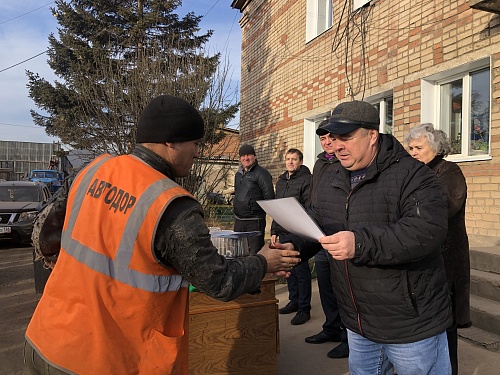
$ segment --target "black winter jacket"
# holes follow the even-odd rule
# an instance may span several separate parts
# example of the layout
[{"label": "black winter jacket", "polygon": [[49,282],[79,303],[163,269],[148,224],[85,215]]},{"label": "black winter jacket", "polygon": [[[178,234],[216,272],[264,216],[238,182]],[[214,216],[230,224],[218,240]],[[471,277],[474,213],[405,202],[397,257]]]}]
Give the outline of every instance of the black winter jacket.
[{"label": "black winter jacket", "polygon": [[[293,173],[288,178],[288,170],[279,176],[276,185],[276,198],[295,197],[302,206],[306,207],[309,203],[309,190],[312,176],[308,166],[301,165],[299,169]],[[273,220],[271,226],[270,234],[278,236],[289,232],[280,226],[277,222]]]},{"label": "black winter jacket", "polygon": [[[342,230],[352,231],[355,235],[355,258],[345,261],[338,261],[329,256],[332,269],[332,277],[342,319],[347,328],[375,342],[384,343],[409,343],[431,337],[443,331],[452,324],[450,301],[440,247],[447,235],[447,213],[446,198],[442,189],[431,170],[410,156],[392,135],[379,134],[379,151],[373,163],[368,167],[365,179],[351,191],[350,173],[335,160],[336,168],[328,168],[313,190],[318,199],[311,208],[311,213],[327,236]],[[313,244],[297,239],[293,243],[301,252],[301,258],[307,258],[308,245]],[[315,252],[322,246],[316,244]]]},{"label": "black winter jacket", "polygon": [[[339,161],[335,157],[331,158],[326,158],[326,152],[323,152],[317,155],[317,159],[314,165],[310,190],[310,200],[309,204],[314,211],[320,201],[321,203],[321,196],[317,188],[318,185],[322,179],[326,179],[326,181],[331,181],[335,175],[335,172],[339,166],[335,163]],[[329,255],[326,250],[321,250],[316,253],[314,257],[316,262],[321,261],[328,261]]]},{"label": "black winter jacket", "polygon": [[244,168],[240,167],[235,175],[235,181],[234,185],[235,193],[233,204],[234,215],[239,219],[245,219],[266,218],[266,213],[256,201],[263,200],[274,199],[275,195],[272,178],[271,174],[264,168],[260,166],[257,161],[245,172]]},{"label": "black winter jacket", "polygon": [[317,159],[314,165],[311,183],[310,192],[310,205],[315,206],[321,201],[321,191],[319,191],[318,186],[321,181],[325,179],[328,181],[332,181],[335,175],[338,168],[338,159],[334,158],[330,159],[326,157],[326,152],[323,152],[317,155]]}]

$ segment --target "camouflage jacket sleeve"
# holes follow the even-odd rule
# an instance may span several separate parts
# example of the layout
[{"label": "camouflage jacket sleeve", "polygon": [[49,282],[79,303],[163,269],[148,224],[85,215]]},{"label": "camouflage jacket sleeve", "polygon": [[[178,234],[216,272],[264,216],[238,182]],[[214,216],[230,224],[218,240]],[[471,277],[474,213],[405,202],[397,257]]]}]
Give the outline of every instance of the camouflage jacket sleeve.
[{"label": "camouflage jacket sleeve", "polygon": [[267,264],[265,259],[261,254],[234,259],[228,259],[218,254],[217,250],[212,243],[208,228],[204,220],[202,209],[198,202],[190,198],[182,197],[174,200],[168,207],[160,221],[155,238],[155,252],[160,262],[167,266],[174,267],[184,277],[199,290],[212,297],[224,301],[229,301],[243,294],[255,291],[260,287],[261,281],[265,275]]}]

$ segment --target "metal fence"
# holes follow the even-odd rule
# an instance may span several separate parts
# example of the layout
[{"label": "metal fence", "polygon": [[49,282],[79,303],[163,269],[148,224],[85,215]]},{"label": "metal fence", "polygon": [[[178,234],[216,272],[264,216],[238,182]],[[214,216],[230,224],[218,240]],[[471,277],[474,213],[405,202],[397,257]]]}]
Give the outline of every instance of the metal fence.
[{"label": "metal fence", "polygon": [[12,141],[0,141],[0,165],[7,167],[6,175],[9,175],[11,180],[21,180],[27,177],[32,169],[47,169],[50,159],[61,147],[59,143],[41,143]]}]

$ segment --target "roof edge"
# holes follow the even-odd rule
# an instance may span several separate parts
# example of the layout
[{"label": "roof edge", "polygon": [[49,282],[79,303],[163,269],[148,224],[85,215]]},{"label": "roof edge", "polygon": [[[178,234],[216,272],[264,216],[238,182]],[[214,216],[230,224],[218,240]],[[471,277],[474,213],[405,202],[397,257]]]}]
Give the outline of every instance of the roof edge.
[{"label": "roof edge", "polygon": [[252,1],[250,0],[233,0],[231,4],[231,6],[232,8],[240,10],[240,12],[243,12],[244,8]]}]

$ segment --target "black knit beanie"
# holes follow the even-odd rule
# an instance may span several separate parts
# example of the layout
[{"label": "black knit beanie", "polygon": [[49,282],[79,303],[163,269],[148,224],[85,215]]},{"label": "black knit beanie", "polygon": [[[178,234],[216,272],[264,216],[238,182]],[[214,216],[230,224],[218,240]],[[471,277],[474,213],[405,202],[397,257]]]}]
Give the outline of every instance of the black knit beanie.
[{"label": "black knit beanie", "polygon": [[256,155],[254,147],[248,144],[245,144],[241,146],[239,150],[239,155],[240,157],[244,155]]},{"label": "black knit beanie", "polygon": [[152,143],[181,142],[194,140],[203,138],[204,134],[204,123],[198,111],[185,100],[169,95],[162,95],[153,99],[144,109],[139,120],[137,128],[136,139],[136,143]]}]

